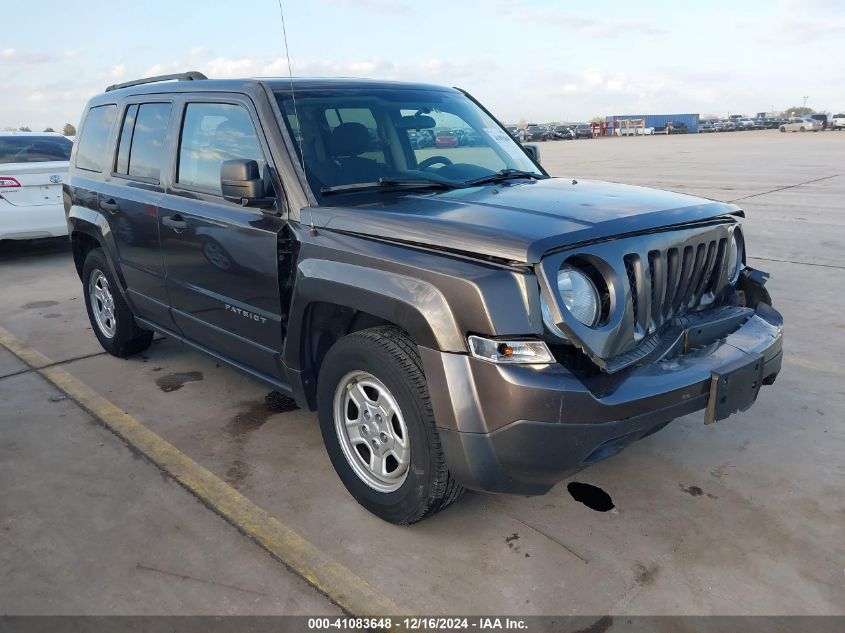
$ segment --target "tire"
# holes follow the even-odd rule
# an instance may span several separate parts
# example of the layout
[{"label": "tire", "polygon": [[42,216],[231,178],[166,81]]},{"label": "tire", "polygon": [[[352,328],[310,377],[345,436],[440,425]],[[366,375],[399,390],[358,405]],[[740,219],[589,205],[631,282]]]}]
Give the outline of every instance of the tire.
[{"label": "tire", "polygon": [[[140,328],[136,323],[134,316],[119,291],[119,287],[112,275],[105,254],[100,247],[89,252],[83,265],[83,293],[87,312],[92,329],[104,350],[115,356],[123,358],[147,349],[152,343],[154,332]],[[95,286],[99,292],[100,299],[96,297]],[[108,310],[103,310],[104,305],[110,306]]]},{"label": "tire", "polygon": [[[420,358],[415,344],[405,333],[395,327],[376,327],[344,336],[331,347],[322,363],[317,386],[317,399],[321,432],[328,455],[341,481],[359,504],[383,520],[400,525],[412,524],[443,510],[460,497],[464,489],[451,477],[442,451]],[[381,473],[388,473],[384,478],[374,474],[370,465],[379,453],[370,451],[370,443],[385,439],[379,446],[390,446],[396,466],[390,471],[389,456],[384,458]],[[383,403],[392,398],[392,404],[383,408],[375,407],[376,399]],[[353,399],[363,400],[361,408],[349,401]],[[388,411],[388,415],[380,418],[377,411]],[[389,412],[395,405],[398,416]]]},{"label": "tire", "polygon": [[785,126],[781,126],[780,128],[780,132],[785,133],[786,131],[786,130]]},{"label": "tire", "polygon": [[800,127],[800,132],[802,132],[802,133],[806,131],[805,127],[803,126]]}]

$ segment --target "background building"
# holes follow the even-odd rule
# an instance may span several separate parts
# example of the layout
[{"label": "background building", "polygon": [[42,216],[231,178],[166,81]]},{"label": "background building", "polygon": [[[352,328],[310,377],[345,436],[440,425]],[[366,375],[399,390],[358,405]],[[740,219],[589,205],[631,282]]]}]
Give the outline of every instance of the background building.
[{"label": "background building", "polygon": [[670,121],[675,125],[679,122],[685,124],[690,133],[698,133],[699,113],[687,113],[685,114],[646,114],[614,115],[606,117],[606,122],[610,125],[608,126],[611,130],[615,121],[617,128],[626,125],[623,121],[644,121],[644,127],[662,131]]}]

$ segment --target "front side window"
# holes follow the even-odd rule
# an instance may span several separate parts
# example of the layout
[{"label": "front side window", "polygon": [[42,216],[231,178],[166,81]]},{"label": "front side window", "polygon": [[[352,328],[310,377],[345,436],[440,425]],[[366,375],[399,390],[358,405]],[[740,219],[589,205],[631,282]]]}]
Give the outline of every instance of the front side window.
[{"label": "front side window", "polygon": [[62,136],[40,136],[28,135],[18,135],[0,136],[0,164],[45,162],[56,161],[67,161],[70,157],[73,142]]},{"label": "front side window", "polygon": [[263,168],[265,159],[249,113],[243,106],[235,104],[213,103],[189,103],[186,107],[180,141],[177,183],[221,193],[220,167],[223,161],[235,159],[251,159],[259,162],[259,168]]},{"label": "front side window", "polygon": [[300,158],[304,160],[306,176],[317,199],[326,204],[365,203],[380,194],[367,189],[366,184],[388,185],[380,191],[385,193],[391,182],[400,181],[399,185],[422,186],[427,182],[437,189],[464,187],[475,180],[509,171],[526,172],[537,177],[545,177],[506,130],[463,94],[447,90],[354,88],[337,88],[316,90],[297,90],[295,107],[289,91],[277,91],[276,96],[283,118]]},{"label": "front side window", "polygon": [[75,164],[78,168],[102,173],[104,167],[106,155],[106,148],[114,121],[117,113],[117,106],[113,104],[93,107],[89,111],[79,138]]}]

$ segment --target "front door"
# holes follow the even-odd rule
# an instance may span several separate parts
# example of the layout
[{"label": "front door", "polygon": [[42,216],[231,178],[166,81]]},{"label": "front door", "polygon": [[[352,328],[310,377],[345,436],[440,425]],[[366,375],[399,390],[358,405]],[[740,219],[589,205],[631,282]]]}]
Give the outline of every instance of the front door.
[{"label": "front door", "polygon": [[247,368],[284,381],[278,360],[284,338],[279,286],[278,236],[285,223],[283,218],[227,201],[221,196],[220,167],[222,161],[232,159],[254,159],[264,168],[269,153],[264,139],[258,133],[257,118],[250,100],[228,97],[217,100],[204,97],[183,104],[173,181],[160,204],[159,228],[173,319],[186,339]]}]

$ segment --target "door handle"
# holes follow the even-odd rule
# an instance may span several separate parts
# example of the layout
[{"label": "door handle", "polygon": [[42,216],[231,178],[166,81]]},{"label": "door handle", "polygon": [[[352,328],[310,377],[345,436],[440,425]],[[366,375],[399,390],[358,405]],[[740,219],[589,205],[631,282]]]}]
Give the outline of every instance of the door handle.
[{"label": "door handle", "polygon": [[188,228],[188,223],[183,219],[181,215],[176,214],[171,216],[164,216],[161,221],[163,225],[168,227],[172,229],[177,232]]},{"label": "door handle", "polygon": [[108,199],[100,201],[100,205],[101,209],[105,210],[113,214],[119,212],[120,206],[113,197]]}]

